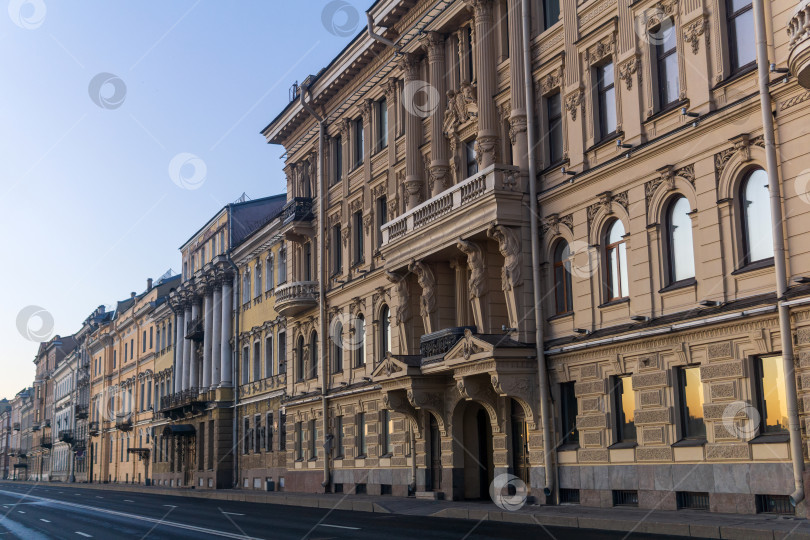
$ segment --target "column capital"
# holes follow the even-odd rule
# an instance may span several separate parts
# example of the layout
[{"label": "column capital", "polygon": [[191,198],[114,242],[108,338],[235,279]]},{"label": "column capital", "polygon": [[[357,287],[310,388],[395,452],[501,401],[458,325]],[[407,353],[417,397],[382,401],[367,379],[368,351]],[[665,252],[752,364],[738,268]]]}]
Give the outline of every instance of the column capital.
[{"label": "column capital", "polygon": [[444,35],[434,31],[430,31],[419,38],[420,43],[426,50],[428,54],[428,58],[429,62],[433,62],[444,59],[444,48],[445,39]]},{"label": "column capital", "polygon": [[465,4],[468,8],[468,9],[472,10],[476,19],[483,17],[490,18],[492,13],[493,0],[465,0]]},{"label": "column capital", "polygon": [[[393,103],[396,101],[396,92],[398,80],[394,77],[390,77],[383,85],[385,95],[388,102]],[[341,133],[343,132],[343,128],[341,124]]]},{"label": "column capital", "polygon": [[404,72],[405,82],[417,79],[419,70],[419,58],[413,53],[407,53],[409,54],[404,54],[399,63]]}]

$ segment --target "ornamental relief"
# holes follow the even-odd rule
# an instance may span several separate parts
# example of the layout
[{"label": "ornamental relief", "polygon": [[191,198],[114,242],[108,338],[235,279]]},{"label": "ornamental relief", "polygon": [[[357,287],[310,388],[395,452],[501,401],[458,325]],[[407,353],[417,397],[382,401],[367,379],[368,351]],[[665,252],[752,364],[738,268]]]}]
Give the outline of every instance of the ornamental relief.
[{"label": "ornamental relief", "polygon": [[573,214],[568,214],[561,216],[555,213],[550,215],[542,220],[541,227],[543,237],[547,235],[555,236],[559,234],[559,228],[560,224],[564,225],[571,231],[573,231]]},{"label": "ornamental relief", "polygon": [[708,19],[701,17],[685,26],[683,30],[683,42],[691,45],[692,54],[696,55],[699,51],[700,43],[700,37],[704,36],[708,50],[709,42],[709,24]]},{"label": "ornamental relief", "polygon": [[609,37],[605,38],[587,49],[584,56],[585,62],[588,65],[592,65],[598,63],[607,57],[612,56],[615,52],[616,41],[615,35],[610,35]]},{"label": "ornamental relief", "polygon": [[613,214],[613,202],[618,204],[627,211],[629,204],[628,192],[626,191],[616,194],[609,191],[605,191],[598,196],[598,202],[590,205],[587,210],[587,217],[589,226],[591,226],[595,218],[600,211],[604,209],[608,215]]},{"label": "ornamental relief", "polygon": [[649,211],[650,202],[658,188],[663,185],[667,192],[675,189],[675,178],[680,177],[688,181],[694,189],[695,183],[694,163],[678,169],[674,169],[671,165],[667,165],[658,169],[659,176],[649,181],[645,182],[645,197],[647,210]]},{"label": "ornamental relief", "polygon": [[619,65],[619,79],[625,82],[627,91],[632,89],[633,77],[636,74],[641,85],[642,80],[641,59],[637,56],[633,56],[633,57]]},{"label": "ornamental relief", "polygon": [[583,118],[585,115],[585,96],[582,89],[577,89],[565,98],[565,109],[570,113],[572,121],[576,121],[577,115],[577,108],[581,109]]},{"label": "ornamental relief", "polygon": [[728,140],[733,143],[732,147],[724,150],[715,154],[714,160],[715,164],[715,170],[719,179],[727,163],[739,152],[743,162],[750,161],[751,157],[750,151],[750,147],[753,146],[764,148],[764,138],[762,135],[752,138],[747,134],[742,134]]}]

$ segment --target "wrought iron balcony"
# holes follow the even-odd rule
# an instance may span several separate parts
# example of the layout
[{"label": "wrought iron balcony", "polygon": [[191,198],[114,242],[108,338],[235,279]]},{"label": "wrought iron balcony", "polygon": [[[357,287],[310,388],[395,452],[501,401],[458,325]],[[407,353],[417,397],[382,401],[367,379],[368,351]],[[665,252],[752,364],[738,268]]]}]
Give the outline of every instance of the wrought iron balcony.
[{"label": "wrought iron balcony", "polygon": [[195,341],[203,341],[204,335],[204,324],[203,319],[198,317],[187,322],[186,327],[186,338]]},{"label": "wrought iron balcony", "polygon": [[52,448],[52,438],[49,436],[43,436],[40,438],[39,445],[40,447],[49,449]]},{"label": "wrought iron balcony", "polygon": [[282,211],[283,215],[282,224],[286,225],[294,221],[310,221],[314,218],[313,211],[313,199],[310,197],[295,197],[286,204]]},{"label": "wrought iron balcony", "polygon": [[319,290],[319,282],[315,281],[302,281],[300,282],[294,282],[278,287],[275,292],[275,309],[283,316],[293,316],[317,306]]},{"label": "wrought iron balcony", "polygon": [[99,428],[99,422],[97,421],[91,421],[88,425],[88,433],[91,435],[98,435],[100,431]]},{"label": "wrought iron balcony", "polygon": [[31,426],[31,430],[35,432],[38,431],[40,431],[41,427],[40,424],[34,424]]},{"label": "wrought iron balcony", "polygon": [[805,88],[810,88],[810,0],[801,0],[795,9],[791,18],[788,22],[787,31],[789,38],[789,47],[788,66],[791,73],[796,77],[799,84]]},{"label": "wrought iron balcony", "polygon": [[84,419],[88,418],[89,414],[89,409],[88,405],[76,405],[75,410],[75,414],[77,419]]},{"label": "wrought iron balcony", "polygon": [[14,424],[13,422],[13,430],[16,431],[20,431],[21,429],[21,425],[19,422],[15,422]]},{"label": "wrought iron balcony", "polygon": [[117,413],[116,416],[116,421],[115,425],[118,430],[123,431],[130,431],[133,426],[132,413]]},{"label": "wrought iron balcony", "polygon": [[60,430],[58,434],[58,437],[61,442],[70,443],[73,441],[73,431],[71,430]]},{"label": "wrought iron balcony", "polygon": [[454,327],[441,330],[428,334],[422,335],[420,339],[420,353],[424,358],[439,357],[447,353],[464,335],[465,330],[469,329],[473,332],[477,331],[475,326],[466,326],[464,327]]},{"label": "wrought iron balcony", "polygon": [[160,412],[163,413],[164,417],[174,419],[184,417],[187,413],[196,414],[200,412],[204,409],[207,402],[205,397],[201,396],[198,388],[191,388],[186,390],[174,393],[161,398],[160,407]]}]

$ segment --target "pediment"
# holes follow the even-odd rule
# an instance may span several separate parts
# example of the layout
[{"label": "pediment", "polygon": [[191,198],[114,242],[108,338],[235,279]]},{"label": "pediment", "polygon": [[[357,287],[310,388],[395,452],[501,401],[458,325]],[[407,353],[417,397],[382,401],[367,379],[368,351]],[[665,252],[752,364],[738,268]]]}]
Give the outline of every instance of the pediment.
[{"label": "pediment", "polygon": [[464,335],[445,355],[444,362],[447,363],[462,361],[467,361],[474,359],[492,357],[495,347],[491,344],[477,337],[468,329],[466,329]]},{"label": "pediment", "polygon": [[406,375],[414,375],[419,372],[419,368],[400,359],[388,352],[382,362],[376,367],[372,373],[372,379],[375,380],[379,378],[394,378]]}]

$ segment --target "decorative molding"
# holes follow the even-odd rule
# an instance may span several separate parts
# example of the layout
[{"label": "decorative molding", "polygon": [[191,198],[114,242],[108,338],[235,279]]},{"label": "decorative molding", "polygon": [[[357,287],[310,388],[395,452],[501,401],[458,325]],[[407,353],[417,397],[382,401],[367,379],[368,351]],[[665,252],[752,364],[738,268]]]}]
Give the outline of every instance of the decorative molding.
[{"label": "decorative molding", "polygon": [[570,113],[572,121],[576,121],[577,113],[577,109],[581,107],[583,118],[585,114],[585,95],[581,88],[566,96],[565,105],[566,110]]},{"label": "decorative molding", "polygon": [[549,217],[544,218],[541,224],[542,230],[542,235],[544,236],[550,233],[552,237],[559,234],[559,225],[562,224],[569,228],[569,230],[573,231],[573,214],[568,214],[561,216],[555,213],[548,216]]},{"label": "decorative molding", "polygon": [[590,226],[600,210],[604,209],[607,214],[613,214],[613,202],[617,203],[626,210],[628,209],[629,201],[628,191],[622,192],[614,195],[611,191],[606,191],[598,194],[598,202],[591,204],[587,210],[587,219]]},{"label": "decorative molding", "polygon": [[707,43],[708,45],[708,38],[709,24],[707,18],[701,17],[686,26],[683,31],[683,41],[690,44],[692,52],[696,55],[699,51],[700,41],[701,36],[705,35]]},{"label": "decorative molding", "polygon": [[641,61],[638,56],[634,56],[619,65],[619,79],[625,82],[626,88],[628,90],[632,90],[633,76],[637,74],[639,79],[639,85],[642,80],[642,70],[638,69],[641,67]]}]

